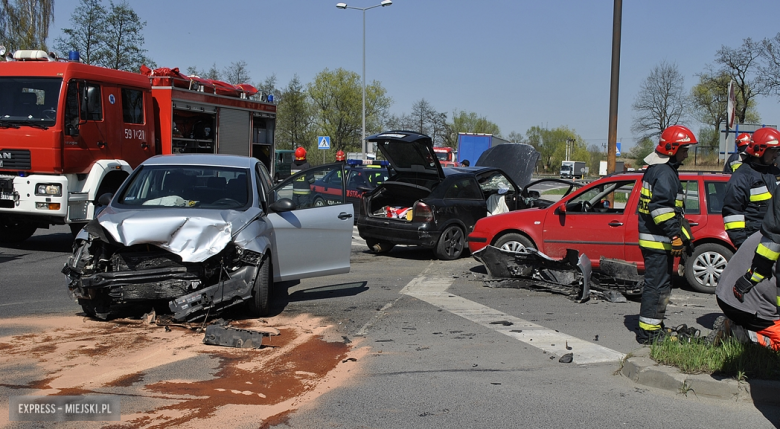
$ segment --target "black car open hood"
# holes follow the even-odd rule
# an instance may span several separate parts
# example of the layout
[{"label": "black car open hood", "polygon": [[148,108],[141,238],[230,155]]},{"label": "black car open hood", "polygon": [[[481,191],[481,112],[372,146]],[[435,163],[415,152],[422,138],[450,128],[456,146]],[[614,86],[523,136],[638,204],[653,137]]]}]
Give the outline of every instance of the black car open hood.
[{"label": "black car open hood", "polygon": [[525,187],[529,184],[537,163],[540,157],[540,153],[531,146],[526,144],[514,143],[509,144],[502,144],[494,146],[484,151],[477,161],[475,166],[491,167],[499,168],[508,175],[518,186]]},{"label": "black car open hood", "polygon": [[396,172],[401,173],[424,174],[433,176],[443,180],[444,174],[438,158],[434,152],[432,140],[429,136],[410,131],[389,131],[369,136],[366,140],[370,142],[375,142],[377,147]]}]

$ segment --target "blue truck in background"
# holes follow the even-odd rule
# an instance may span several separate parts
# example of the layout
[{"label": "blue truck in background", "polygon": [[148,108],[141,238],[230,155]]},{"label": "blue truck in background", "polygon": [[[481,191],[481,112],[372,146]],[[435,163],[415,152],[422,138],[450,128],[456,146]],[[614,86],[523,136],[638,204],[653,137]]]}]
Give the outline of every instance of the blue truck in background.
[{"label": "blue truck in background", "polygon": [[468,133],[458,133],[458,146],[457,150],[458,162],[460,166],[464,160],[468,160],[472,166],[475,164],[485,150],[494,146],[501,144],[507,144],[511,142],[490,134]]}]

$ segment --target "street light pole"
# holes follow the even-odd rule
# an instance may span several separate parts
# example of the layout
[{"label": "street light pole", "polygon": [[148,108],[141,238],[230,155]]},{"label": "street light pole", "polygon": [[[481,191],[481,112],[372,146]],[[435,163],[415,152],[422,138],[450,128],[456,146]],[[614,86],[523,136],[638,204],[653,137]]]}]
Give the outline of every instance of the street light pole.
[{"label": "street light pole", "polygon": [[362,81],[362,156],[362,160],[367,158],[366,154],[367,150],[366,145],[366,84],[365,75],[366,53],[366,21],[365,14],[366,10],[372,9],[378,7],[383,7],[392,5],[392,0],[383,0],[380,4],[364,8],[351,7],[344,3],[337,3],[337,8],[344,9],[350,9],[361,10],[363,14],[363,58]]}]

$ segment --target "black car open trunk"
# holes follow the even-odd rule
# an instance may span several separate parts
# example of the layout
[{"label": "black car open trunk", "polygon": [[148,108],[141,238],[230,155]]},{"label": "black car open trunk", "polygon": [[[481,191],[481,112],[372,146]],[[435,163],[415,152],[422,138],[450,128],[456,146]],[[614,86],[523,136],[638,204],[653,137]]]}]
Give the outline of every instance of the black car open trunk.
[{"label": "black car open trunk", "polygon": [[426,187],[403,182],[389,181],[384,183],[373,193],[367,197],[367,205],[368,215],[372,217],[391,217],[389,209],[397,210],[407,208],[411,209],[416,201],[426,197],[430,194],[431,190]]}]

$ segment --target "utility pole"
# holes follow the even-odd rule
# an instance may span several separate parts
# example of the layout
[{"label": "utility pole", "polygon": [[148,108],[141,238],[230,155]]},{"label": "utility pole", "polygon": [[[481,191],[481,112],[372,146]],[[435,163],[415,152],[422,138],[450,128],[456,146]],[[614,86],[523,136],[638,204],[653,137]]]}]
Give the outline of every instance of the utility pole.
[{"label": "utility pole", "polygon": [[612,58],[611,71],[610,99],[609,120],[608,142],[607,169],[608,174],[615,172],[616,160],[617,118],[618,106],[619,73],[620,63],[621,28],[622,16],[622,0],[614,0],[613,23]]}]

